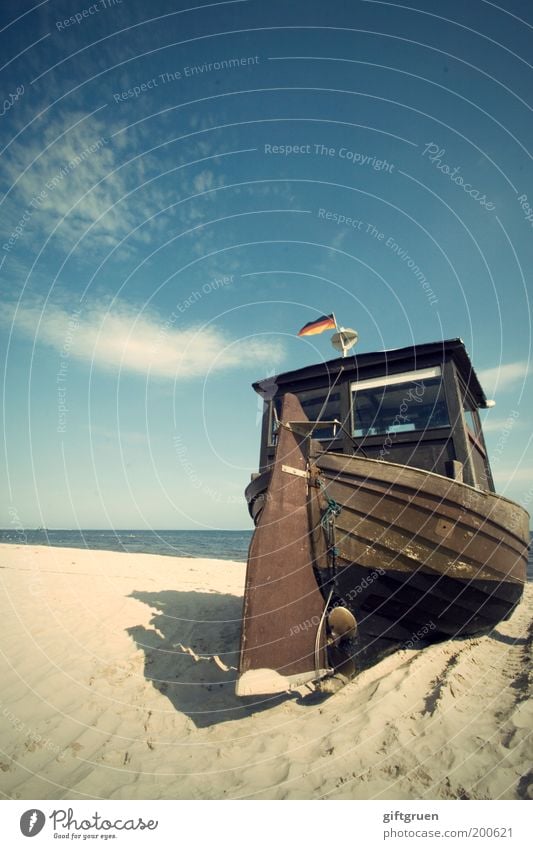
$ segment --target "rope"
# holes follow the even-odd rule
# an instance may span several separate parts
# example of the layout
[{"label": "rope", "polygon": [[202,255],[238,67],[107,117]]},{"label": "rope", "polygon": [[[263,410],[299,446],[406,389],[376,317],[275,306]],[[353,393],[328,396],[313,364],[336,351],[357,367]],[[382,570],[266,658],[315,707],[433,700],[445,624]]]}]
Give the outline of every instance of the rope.
[{"label": "rope", "polygon": [[326,501],[326,507],[321,518],[320,523],[326,534],[327,550],[330,568],[334,571],[336,557],[338,553],[336,546],[335,529],[335,519],[340,515],[342,508],[336,501],[327,494],[323,481],[318,479],[319,486]]},{"label": "rope", "polygon": [[[327,502],[327,506],[321,519],[321,523],[324,528],[326,526],[326,522],[330,522],[340,515],[342,508],[334,499],[330,497],[323,490],[323,494]],[[324,486],[322,483],[322,488]]]}]

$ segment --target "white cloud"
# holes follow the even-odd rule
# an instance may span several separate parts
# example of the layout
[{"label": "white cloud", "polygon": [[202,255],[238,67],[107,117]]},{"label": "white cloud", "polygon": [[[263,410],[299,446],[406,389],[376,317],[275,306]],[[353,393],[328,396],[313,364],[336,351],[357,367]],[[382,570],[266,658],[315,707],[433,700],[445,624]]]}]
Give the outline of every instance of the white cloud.
[{"label": "white cloud", "polygon": [[489,411],[488,415],[483,416],[482,425],[484,434],[491,433],[502,433],[505,431],[509,432],[511,429],[522,426],[522,423],[514,416],[509,415],[507,418],[493,418]]},{"label": "white cloud", "polygon": [[[80,112],[66,112],[52,120],[48,117],[37,122],[32,133],[26,133],[24,144],[10,148],[0,163],[0,172],[8,189],[15,223],[18,211],[31,210],[31,229],[47,233],[64,217],[68,219],[61,232],[71,240],[81,237],[92,224],[91,234],[106,243],[113,243],[133,226],[135,220],[131,208],[119,202],[129,188],[123,170],[112,173],[119,163],[115,151],[115,146],[109,139],[110,128],[97,114],[88,119]],[[137,166],[135,176],[130,172],[127,177],[142,180]]]},{"label": "white cloud", "polygon": [[520,462],[515,466],[511,466],[491,468],[495,482],[499,485],[500,491],[505,487],[511,486],[518,483],[533,484],[533,466],[529,465],[524,465]]},{"label": "white cloud", "polygon": [[[2,203],[7,224],[3,229],[8,238],[27,209],[24,232],[16,244],[36,247],[57,227],[55,238],[68,248],[84,237],[80,248],[90,250],[96,245],[105,249],[115,245],[135,230],[133,240],[152,244],[155,235],[163,239],[170,229],[174,232],[174,223],[169,224],[168,213],[160,217],[156,214],[178,200],[191,195],[207,192],[207,202],[216,196],[208,191],[223,185],[223,177],[204,167],[198,174],[198,165],[179,171],[179,186],[172,174],[165,180],[153,179],[177,166],[175,154],[162,150],[139,157],[140,152],[153,146],[153,136],[146,128],[137,127],[125,133],[115,133],[120,128],[106,108],[90,116],[80,111],[68,110],[38,119],[24,134],[24,143],[10,146],[0,160],[0,177],[5,194]],[[196,218],[209,218],[206,203],[200,198],[178,207],[174,214],[183,219],[183,230]],[[190,160],[211,155],[204,144],[201,151],[195,150],[189,156]]]},{"label": "white cloud", "polygon": [[205,169],[199,174],[195,177],[193,183],[195,191],[201,193],[209,190],[213,187],[214,183],[214,176],[212,171]]},{"label": "white cloud", "polygon": [[233,340],[217,327],[181,326],[184,320],[177,312],[163,318],[152,312],[140,312],[127,304],[115,303],[110,310],[106,305],[95,303],[82,309],[78,317],[64,305],[47,305],[41,318],[42,306],[38,303],[20,307],[15,315],[13,307],[0,307],[0,320],[5,325],[14,324],[15,329],[28,338],[47,344],[61,354],[67,348],[69,356],[108,370],[123,370],[139,374],[181,380],[205,375],[211,371],[219,371],[252,364],[261,365],[263,369],[279,364],[283,357],[283,348],[277,340],[262,336]]},{"label": "white cloud", "polygon": [[520,381],[523,381],[529,372],[529,364],[525,361],[518,361],[512,363],[504,364],[478,372],[479,379],[482,386],[489,397],[497,390],[504,391]]}]

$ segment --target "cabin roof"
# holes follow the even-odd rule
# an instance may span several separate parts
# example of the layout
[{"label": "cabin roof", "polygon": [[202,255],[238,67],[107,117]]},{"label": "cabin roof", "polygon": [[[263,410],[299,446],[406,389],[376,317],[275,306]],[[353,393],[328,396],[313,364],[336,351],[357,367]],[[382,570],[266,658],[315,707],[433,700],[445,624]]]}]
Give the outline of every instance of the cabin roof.
[{"label": "cabin roof", "polygon": [[345,371],[347,379],[357,380],[365,377],[391,374],[439,364],[451,359],[472,395],[477,407],[486,408],[487,399],[475,372],[463,341],[459,338],[361,354],[337,358],[273,376],[253,383],[254,390],[264,397],[273,397],[279,387],[288,392],[291,387],[304,389],[307,382],[323,378],[328,384],[338,376],[339,371]]}]

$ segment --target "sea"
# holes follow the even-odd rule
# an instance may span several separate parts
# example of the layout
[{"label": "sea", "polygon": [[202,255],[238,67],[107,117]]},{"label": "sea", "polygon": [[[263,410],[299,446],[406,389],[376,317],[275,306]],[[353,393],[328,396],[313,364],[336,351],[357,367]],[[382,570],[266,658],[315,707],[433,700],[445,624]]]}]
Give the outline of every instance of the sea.
[{"label": "sea", "polygon": [[[0,529],[0,543],[6,543],[50,546],[164,555],[168,556],[230,560],[246,562],[248,549],[252,534],[251,530],[59,530],[44,529],[24,530],[18,529]],[[527,573],[529,582],[533,580],[533,534],[531,534],[531,543],[529,551]]]},{"label": "sea", "polygon": [[246,562],[252,530],[82,530],[16,529],[0,529],[0,543],[24,544],[114,551],[132,553],[144,553],[180,557],[203,558],[240,561]]}]

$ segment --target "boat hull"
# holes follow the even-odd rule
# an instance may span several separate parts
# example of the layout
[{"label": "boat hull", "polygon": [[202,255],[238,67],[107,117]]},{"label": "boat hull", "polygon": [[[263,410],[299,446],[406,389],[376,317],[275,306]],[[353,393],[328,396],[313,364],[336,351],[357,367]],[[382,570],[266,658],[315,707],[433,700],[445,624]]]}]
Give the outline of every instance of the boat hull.
[{"label": "boat hull", "polygon": [[[329,611],[335,607],[347,608],[357,620],[357,636],[333,644],[328,655],[328,666],[339,667],[350,657],[359,669],[386,651],[401,646],[419,645],[421,641],[482,633],[509,616],[521,598],[525,582],[529,539],[529,515],[522,507],[504,498],[431,472],[364,457],[322,452],[319,443],[311,441],[309,450],[307,504],[311,556],[316,580]],[[251,515],[260,523],[264,505],[269,503],[271,472],[256,477],[246,491]],[[326,537],[323,520],[332,505],[338,507],[334,522],[334,547]]]},{"label": "boat hull", "polygon": [[[309,440],[285,428],[279,438],[276,465],[268,479],[268,493],[263,493],[261,510],[256,513],[256,529],[249,548],[243,608],[239,668],[236,690],[237,696],[251,696],[274,693],[302,686],[327,675],[324,620],[324,603],[314,570],[307,510],[308,484]],[[288,395],[283,408],[286,418],[297,418],[302,412],[298,399]]]},{"label": "boat hull", "polygon": [[[476,633],[491,627],[510,613],[522,595],[526,574],[529,528],[528,513],[518,505],[493,493],[483,492],[448,478],[421,470],[355,456],[324,454],[314,459],[325,487],[323,493],[338,502],[342,509],[336,520],[337,574],[336,582],[340,596],[356,593],[351,605],[355,612],[372,611],[391,622],[390,634],[405,636],[404,631],[420,628],[431,618],[436,634],[452,636]],[[317,565],[325,567],[324,557],[320,558],[320,541],[315,530]],[[372,572],[376,576],[357,594],[356,590]]]}]

